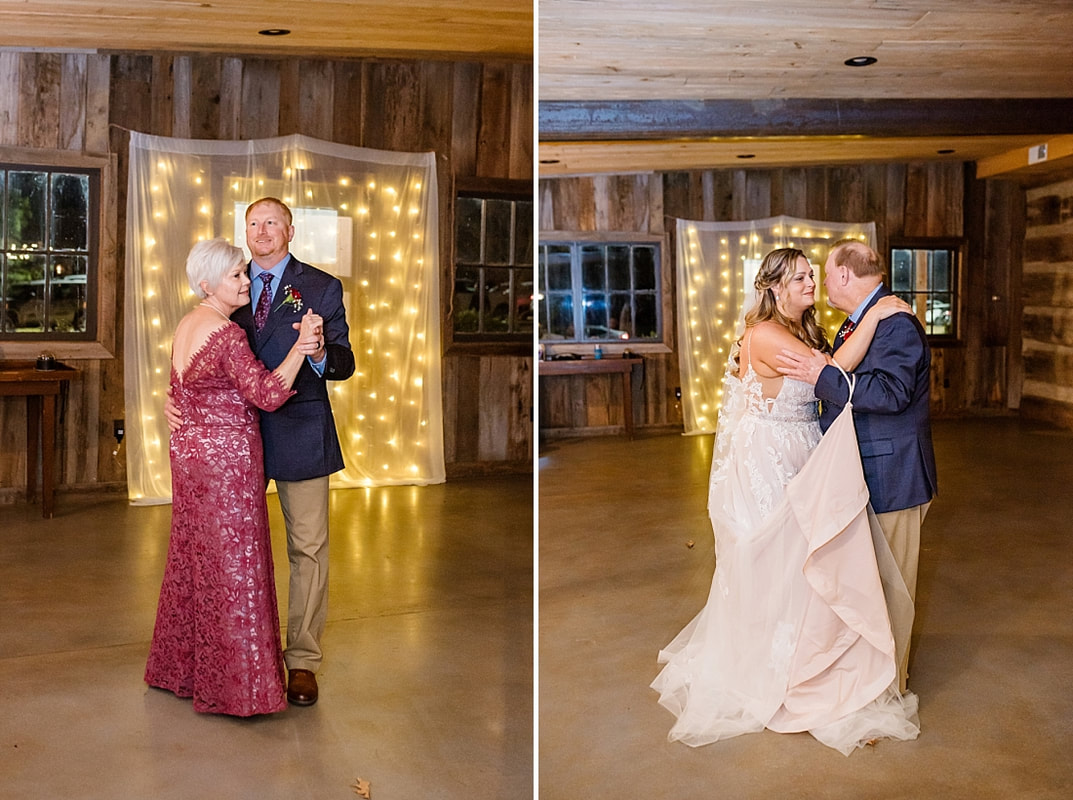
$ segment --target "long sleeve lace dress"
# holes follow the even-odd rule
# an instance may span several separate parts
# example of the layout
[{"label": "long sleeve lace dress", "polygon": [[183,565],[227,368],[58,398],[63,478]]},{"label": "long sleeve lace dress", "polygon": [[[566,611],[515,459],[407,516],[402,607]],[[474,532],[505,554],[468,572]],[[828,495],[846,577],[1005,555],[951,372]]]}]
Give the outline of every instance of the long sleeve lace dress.
[{"label": "long sleeve lace dress", "polygon": [[171,396],[183,416],[183,426],[170,437],[173,500],[171,534],[155,627],[145,675],[146,683],[192,699],[196,711],[245,716],[275,712],[286,708],[284,671],[265,491],[263,460],[257,408],[275,410],[293,394],[253,356],[242,328],[231,322],[213,332],[181,375],[171,370]]}]

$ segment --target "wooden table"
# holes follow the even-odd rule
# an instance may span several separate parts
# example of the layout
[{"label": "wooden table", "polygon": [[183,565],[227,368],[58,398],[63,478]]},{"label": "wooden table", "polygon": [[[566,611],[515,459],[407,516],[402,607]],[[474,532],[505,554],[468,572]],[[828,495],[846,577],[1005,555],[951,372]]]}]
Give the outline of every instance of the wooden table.
[{"label": "wooden table", "polygon": [[608,374],[621,373],[623,386],[623,401],[624,425],[626,435],[632,439],[634,431],[631,377],[633,366],[642,363],[643,359],[637,356],[629,358],[604,358],[600,359],[588,358],[539,361],[538,375],[543,376],[552,375],[556,376],[586,374]]},{"label": "wooden table", "polygon": [[56,400],[65,382],[71,380],[79,370],[57,363],[56,369],[46,371],[35,369],[34,361],[0,361],[0,396],[25,396],[27,403],[27,428],[26,489],[28,502],[36,502],[37,485],[38,449],[40,445],[42,477],[42,510],[44,518],[52,518],[54,510],[55,470],[55,449],[57,410]]}]

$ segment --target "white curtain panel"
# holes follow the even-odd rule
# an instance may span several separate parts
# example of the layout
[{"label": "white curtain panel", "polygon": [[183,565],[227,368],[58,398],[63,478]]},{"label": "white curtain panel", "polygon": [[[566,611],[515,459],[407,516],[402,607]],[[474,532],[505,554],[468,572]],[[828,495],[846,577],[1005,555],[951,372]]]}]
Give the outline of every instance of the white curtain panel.
[{"label": "white curtain panel", "polygon": [[194,242],[222,235],[245,250],[244,213],[247,204],[265,195],[280,198],[293,210],[296,231],[291,254],[340,278],[357,368],[350,380],[329,383],[346,469],[332,477],[333,488],[442,483],[445,479],[441,386],[437,191],[434,153],[397,153],[344,146],[298,135],[253,141],[188,140],[131,133],[125,271],[125,388],[128,489],[133,504],[170,502],[169,431],[162,411],[169,382],[172,333],[180,318],[198,302],[185,279],[185,259]]},{"label": "white curtain panel", "polygon": [[771,250],[782,247],[795,247],[805,252],[813,266],[818,286],[817,302],[818,318],[832,338],[845,316],[829,307],[822,286],[822,268],[832,244],[843,238],[855,238],[875,247],[875,223],[837,223],[782,216],[756,220],[730,222],[676,221],[677,320],[684,432],[688,434],[713,434],[722,398],[722,383],[729,351],[741,313],[744,298],[752,295],[754,278],[762,258]]}]

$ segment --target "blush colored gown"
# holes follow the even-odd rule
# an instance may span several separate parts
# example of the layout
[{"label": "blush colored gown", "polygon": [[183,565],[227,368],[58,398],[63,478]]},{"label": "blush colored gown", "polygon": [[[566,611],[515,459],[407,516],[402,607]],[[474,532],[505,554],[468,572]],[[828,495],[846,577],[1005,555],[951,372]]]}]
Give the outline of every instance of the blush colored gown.
[{"label": "blush colored gown", "polygon": [[884,591],[898,602],[912,602],[869,506],[850,405],[822,438],[812,386],[785,377],[777,398],[764,399],[758,377],[750,365],[740,380],[728,371],[711,470],[708,505],[716,541],[716,567],[707,605],[658,656],[665,665],[651,686],[660,693],[659,702],[678,717],[668,738],[696,746],[767,728],[779,732],[807,732],[844,754],[876,738],[913,739],[919,734],[916,696],[898,694],[894,647]]},{"label": "blush colored gown", "polygon": [[257,407],[274,411],[293,394],[253,356],[242,328],[231,322],[212,333],[181,376],[171,369],[171,396],[183,416],[183,426],[170,437],[173,500],[170,540],[154,631],[145,676],[146,683],[192,699],[196,711],[245,716],[270,713],[286,709],[284,671],[263,472],[263,459]]}]

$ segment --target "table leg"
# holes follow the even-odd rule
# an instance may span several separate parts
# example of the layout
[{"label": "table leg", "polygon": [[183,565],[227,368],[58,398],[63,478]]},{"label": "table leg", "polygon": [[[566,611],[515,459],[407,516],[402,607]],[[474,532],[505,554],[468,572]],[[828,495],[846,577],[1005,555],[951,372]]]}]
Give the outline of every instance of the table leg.
[{"label": "table leg", "polygon": [[42,420],[42,505],[43,517],[52,519],[54,512],[55,472],[56,401],[56,395],[49,394],[44,397]]},{"label": "table leg", "polygon": [[38,456],[40,444],[41,404],[41,395],[26,395],[26,404],[27,447],[26,456],[26,496],[28,504],[36,502],[38,469]]}]

